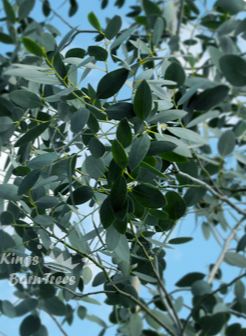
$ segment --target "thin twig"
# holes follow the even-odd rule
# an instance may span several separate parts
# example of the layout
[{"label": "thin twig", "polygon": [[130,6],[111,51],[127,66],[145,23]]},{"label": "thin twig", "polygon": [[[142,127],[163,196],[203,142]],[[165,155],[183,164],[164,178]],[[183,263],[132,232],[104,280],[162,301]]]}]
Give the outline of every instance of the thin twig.
[{"label": "thin twig", "polygon": [[54,322],[57,326],[58,328],[64,336],[68,336],[68,335],[61,325],[57,320],[52,314],[49,314],[49,315]]},{"label": "thin twig", "polygon": [[241,218],[231,231],[229,235],[225,241],[222,249],[219,256],[218,256],[217,260],[212,268],[210,273],[208,277],[208,283],[212,283],[219,269],[225,258],[227,252],[230,247],[230,244],[231,242],[235,237],[237,233],[237,232],[245,218],[245,216]]},{"label": "thin twig", "polygon": [[187,178],[192,181],[204,187],[209,191],[215,196],[223,202],[226,203],[235,210],[239,213],[244,216],[246,216],[246,211],[243,210],[239,207],[234,204],[229,198],[222,194],[221,194],[215,190],[215,189],[205,182],[194,177],[188,174],[181,171],[180,170],[177,165],[178,164],[173,163],[173,165],[175,169],[177,174],[183,177]]},{"label": "thin twig", "polygon": [[148,253],[144,246],[138,238],[139,237],[135,234],[133,228],[132,230],[138,244],[142,249],[146,257],[149,262],[157,280],[159,286],[164,295],[164,302],[163,302],[170,316],[180,330],[182,330],[182,325],[175,309],[173,305],[170,297],[157,271],[152,262],[151,258]]}]

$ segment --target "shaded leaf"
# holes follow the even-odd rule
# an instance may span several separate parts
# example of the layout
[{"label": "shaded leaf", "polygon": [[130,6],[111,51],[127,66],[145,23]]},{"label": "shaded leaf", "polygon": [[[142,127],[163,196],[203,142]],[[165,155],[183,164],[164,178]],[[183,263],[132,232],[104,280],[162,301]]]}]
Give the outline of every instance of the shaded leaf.
[{"label": "shaded leaf", "polygon": [[188,287],[190,286],[196,281],[204,279],[205,275],[205,274],[197,272],[192,272],[194,273],[189,273],[182,277],[175,285],[178,287]]},{"label": "shaded leaf", "polygon": [[23,43],[26,49],[31,53],[37,56],[41,57],[45,55],[45,51],[43,47],[41,47],[34,41],[28,37],[24,37],[22,40]]},{"label": "shaded leaf", "polygon": [[166,194],[167,204],[165,209],[168,213],[170,218],[173,219],[178,219],[184,215],[186,210],[186,206],[184,201],[182,197],[177,193],[173,191],[168,191]]},{"label": "shaded leaf", "polygon": [[118,141],[125,147],[127,147],[131,144],[132,140],[132,136],[131,129],[127,120],[126,119],[122,119],[124,120],[121,120],[117,128],[116,134],[117,136]]},{"label": "shaded leaf", "polygon": [[131,170],[133,170],[139,166],[139,165],[143,160],[147,154],[149,150],[151,142],[150,141],[149,137],[145,134],[144,134],[133,140],[131,148],[129,155],[129,166]]},{"label": "shaded leaf", "polygon": [[143,120],[150,114],[152,107],[152,94],[149,85],[144,79],[138,87],[135,94],[134,101],[134,111],[137,116],[142,120]]},{"label": "shaded leaf", "polygon": [[97,94],[98,98],[100,98],[104,99],[109,98],[116,94],[121,88],[124,84],[128,76],[129,72],[129,71],[123,68],[121,68],[108,73],[101,79],[97,87]]},{"label": "shaded leaf", "polygon": [[93,196],[93,191],[91,187],[87,186],[81,186],[73,191],[71,195],[69,197],[67,202],[70,204],[73,204],[77,205],[85,203],[89,201]]},{"label": "shaded leaf", "polygon": [[221,57],[220,61],[220,65],[222,72],[229,83],[230,82],[232,85],[237,86],[245,86],[246,84],[246,61],[241,57],[237,55],[225,55]]},{"label": "shaded leaf", "polygon": [[102,30],[101,27],[100,23],[96,15],[92,12],[91,11],[88,15],[88,19],[90,23],[94,28],[100,32]]},{"label": "shaded leaf", "polygon": [[10,93],[10,99],[17,105],[23,108],[37,108],[43,105],[39,97],[34,93],[30,91],[24,90],[15,90]]},{"label": "shaded leaf", "polygon": [[31,141],[33,141],[37,138],[48,128],[49,124],[49,122],[46,122],[34,127],[26,133],[20,138],[17,141],[14,146],[17,147],[23,146],[24,145]]},{"label": "shaded leaf", "polygon": [[194,239],[191,237],[177,237],[179,238],[174,238],[169,240],[168,243],[171,244],[177,245],[178,244],[183,244],[188,242]]},{"label": "shaded leaf", "polygon": [[117,15],[110,19],[105,30],[105,34],[108,39],[110,40],[114,38],[118,33],[120,30],[122,23],[121,17]]},{"label": "shaded leaf", "polygon": [[112,143],[112,153],[114,161],[118,164],[117,165],[123,169],[126,168],[128,161],[127,155],[123,147],[119,141],[115,140]]},{"label": "shaded leaf", "polygon": [[219,153],[223,156],[226,156],[232,153],[235,147],[236,143],[236,138],[234,132],[230,130],[228,130],[223,133],[219,139],[218,146]]},{"label": "shaded leaf", "polygon": [[150,208],[159,208],[163,207],[165,203],[165,199],[163,194],[159,191],[159,189],[149,184],[140,184],[135,187],[134,187],[132,191],[133,195],[137,200],[137,201],[145,207]]},{"label": "shaded leaf", "polygon": [[27,175],[26,175],[22,181],[19,186],[18,193],[20,195],[25,193],[31,189],[34,186],[38,179],[40,175],[40,171],[38,170],[33,170]]},{"label": "shaded leaf", "polygon": [[31,336],[40,329],[41,325],[41,322],[38,316],[34,315],[29,315],[21,322],[20,329],[20,336]]}]

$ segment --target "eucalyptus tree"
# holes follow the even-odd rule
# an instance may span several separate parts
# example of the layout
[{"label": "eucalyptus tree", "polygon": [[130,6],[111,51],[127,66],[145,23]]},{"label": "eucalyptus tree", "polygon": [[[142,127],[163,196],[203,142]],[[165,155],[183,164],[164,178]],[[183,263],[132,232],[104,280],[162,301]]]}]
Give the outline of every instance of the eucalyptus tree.
[{"label": "eucalyptus tree", "polygon": [[[246,28],[244,0],[217,0],[213,6],[208,2],[190,0],[170,1],[144,0],[136,2],[101,0],[106,18],[108,5],[125,8],[125,19],[118,15],[105,19],[92,12],[88,13],[89,30],[73,26],[68,18],[83,12],[83,5],[75,0],[66,1],[60,9],[51,0],[3,0],[1,14],[0,142],[2,157],[2,170],[0,190],[1,210],[0,248],[1,252],[0,277],[12,283],[17,302],[1,300],[1,313],[10,318],[21,317],[20,336],[44,336],[50,334],[45,326],[44,313],[52,318],[63,335],[67,335],[74,319],[81,319],[81,331],[85,318],[101,327],[100,336],[113,334],[141,336],[174,335],[236,335],[245,336],[246,299],[245,294],[246,243],[245,224],[245,132],[246,128],[245,113],[246,71],[245,48]],[[166,267],[176,270],[168,258],[170,248],[179,250],[180,244],[189,243],[193,238],[186,226],[192,215],[201,231],[201,240],[207,240],[207,262],[202,272],[195,267],[172,284],[165,279]],[[102,307],[109,306],[109,317],[88,311],[87,303],[96,304],[99,293]],[[216,240],[220,251],[219,256],[210,248],[211,240]],[[65,26],[60,34],[53,20],[58,20]],[[185,236],[180,236],[177,228],[181,225]],[[202,253],[197,247],[193,254]],[[187,260],[187,266],[192,265],[192,260]]]}]

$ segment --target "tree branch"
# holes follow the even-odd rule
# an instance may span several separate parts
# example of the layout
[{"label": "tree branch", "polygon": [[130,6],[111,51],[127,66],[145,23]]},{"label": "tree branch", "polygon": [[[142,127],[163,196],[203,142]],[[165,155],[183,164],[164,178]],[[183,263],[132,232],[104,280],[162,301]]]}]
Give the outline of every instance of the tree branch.
[{"label": "tree branch", "polygon": [[68,335],[61,325],[57,320],[52,314],[49,314],[49,315],[54,322],[57,326],[58,328],[64,336],[68,336]]},{"label": "tree branch", "polygon": [[212,283],[219,269],[225,258],[227,252],[230,246],[231,241],[235,238],[237,232],[245,218],[245,217],[246,216],[242,217],[234,227],[229,235],[225,241],[222,249],[220,254],[217,259],[217,260],[212,268],[210,273],[208,277],[208,283]]},{"label": "tree branch", "polygon": [[209,191],[215,196],[223,202],[226,203],[240,214],[244,216],[245,218],[246,214],[246,211],[243,210],[232,202],[229,198],[224,195],[221,194],[215,190],[215,189],[205,182],[198,179],[188,174],[181,171],[180,170],[175,162],[173,165],[177,174],[183,177],[187,178],[192,181],[198,184],[199,184],[205,188]]},{"label": "tree branch", "polygon": [[157,280],[159,286],[164,295],[164,300],[162,300],[168,312],[170,317],[175,323],[180,331],[182,330],[182,325],[180,320],[174,307],[171,299],[158,273],[158,272],[154,266],[150,257],[147,251],[144,246],[138,238],[133,229],[132,227],[132,231],[138,244],[142,249],[145,255],[151,266]]}]

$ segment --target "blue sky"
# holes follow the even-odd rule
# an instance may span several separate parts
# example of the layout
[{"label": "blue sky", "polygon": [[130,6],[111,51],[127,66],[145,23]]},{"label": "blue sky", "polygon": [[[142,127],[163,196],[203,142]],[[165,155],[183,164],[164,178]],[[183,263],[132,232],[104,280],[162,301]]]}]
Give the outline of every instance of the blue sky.
[{"label": "blue sky", "polygon": [[[214,261],[219,251],[217,244],[212,237],[209,243],[202,238],[201,229],[201,222],[197,226],[192,214],[185,218],[177,227],[175,234],[187,236],[191,236],[195,239],[189,243],[167,251],[169,265],[165,273],[165,278],[168,288],[172,289],[177,280],[186,273],[193,271],[200,271],[206,273],[210,262]],[[104,21],[105,16],[111,17],[116,14],[123,18],[128,6],[136,3],[136,0],[126,0],[127,5],[120,10],[112,5],[108,6],[106,10],[101,10],[99,0],[85,0],[80,7],[79,12],[72,18],[67,18],[67,5],[58,11],[72,26],[79,26],[80,29],[92,29],[87,19],[87,15],[90,11],[94,11],[100,20]],[[69,335],[78,336],[82,335],[85,331],[89,335],[96,335],[100,329],[93,323],[86,321],[82,321],[76,318],[71,327],[64,326]],[[7,335],[18,336],[18,327],[20,319],[10,319],[2,316],[1,319],[0,331]],[[12,288],[9,283],[5,281],[0,281],[0,299],[6,299],[11,301],[16,299],[12,294]],[[98,306],[86,304],[91,314],[98,315],[106,320],[110,309],[106,306]],[[80,46],[83,48],[93,43],[92,35],[80,35],[76,40],[76,46]],[[61,334],[53,322],[43,313],[45,324],[53,336],[60,336]],[[69,29],[67,26],[64,30],[64,24],[58,18],[54,18],[51,23],[62,32],[63,36]],[[33,11],[33,16],[39,20],[43,20],[40,16],[40,1]],[[225,280],[230,279],[232,275],[225,271]],[[114,335],[116,331],[112,331],[106,335]],[[127,25],[129,19],[125,18],[124,24]],[[96,299],[100,299],[103,297],[97,296]],[[52,5],[55,2],[51,1]]]}]

